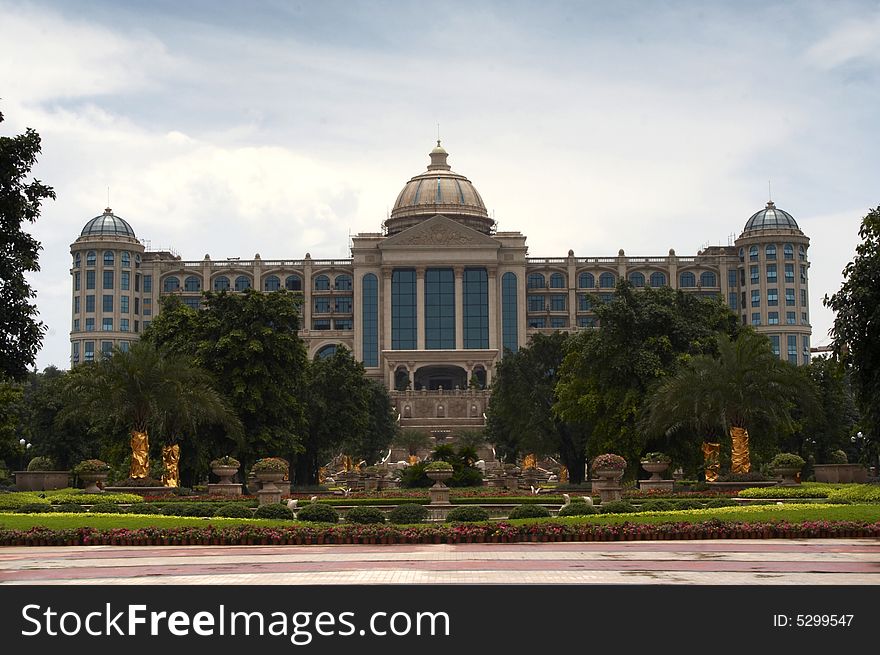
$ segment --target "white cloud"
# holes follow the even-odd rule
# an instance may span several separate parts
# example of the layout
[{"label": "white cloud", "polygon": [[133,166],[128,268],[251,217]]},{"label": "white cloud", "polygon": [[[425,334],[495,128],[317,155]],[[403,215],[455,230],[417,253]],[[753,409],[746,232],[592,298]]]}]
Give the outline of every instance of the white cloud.
[{"label": "white cloud", "polygon": [[828,70],[857,59],[877,60],[880,56],[880,12],[871,17],[863,17],[847,20],[833,28],[831,32],[807,50],[807,59],[819,67]]}]

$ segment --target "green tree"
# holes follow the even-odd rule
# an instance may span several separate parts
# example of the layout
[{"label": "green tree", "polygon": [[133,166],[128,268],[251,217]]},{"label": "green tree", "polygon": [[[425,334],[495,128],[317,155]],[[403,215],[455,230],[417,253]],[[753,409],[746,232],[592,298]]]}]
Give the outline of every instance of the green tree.
[{"label": "green tree", "polygon": [[[37,160],[37,156],[41,151],[41,141],[38,133],[29,127],[24,134],[12,137],[0,136],[0,379],[23,380],[29,367],[33,365],[42,342],[45,327],[37,320],[38,312],[32,300],[36,294],[27,281],[24,273],[39,271],[38,256],[42,245],[22,228],[23,221],[34,223],[39,216],[42,200],[56,197],[53,189],[36,180],[26,180]],[[0,124],[4,118],[0,112]]]},{"label": "green tree", "polygon": [[834,352],[851,370],[852,383],[863,419],[867,441],[865,452],[874,457],[880,455],[880,282],[880,205],[870,211],[863,219],[859,232],[862,241],[857,245],[855,258],[843,269],[844,282],[838,292],[824,299],[824,304],[835,311],[835,320],[830,332]]},{"label": "green tree", "polygon": [[416,456],[420,450],[424,450],[430,447],[431,443],[431,437],[426,433],[420,430],[410,429],[401,429],[395,436],[393,442],[393,446],[406,450],[409,456]]},{"label": "green tree", "polygon": [[496,448],[496,452],[506,461],[514,462],[519,453],[532,452],[540,456],[557,454],[569,470],[570,480],[574,483],[583,482],[588,433],[578,421],[569,420],[553,409],[557,402],[557,386],[559,371],[567,351],[569,337],[560,331],[549,335],[537,334],[532,337],[528,345],[515,353],[507,352],[498,366],[492,387],[492,394],[487,411],[486,435]]}]

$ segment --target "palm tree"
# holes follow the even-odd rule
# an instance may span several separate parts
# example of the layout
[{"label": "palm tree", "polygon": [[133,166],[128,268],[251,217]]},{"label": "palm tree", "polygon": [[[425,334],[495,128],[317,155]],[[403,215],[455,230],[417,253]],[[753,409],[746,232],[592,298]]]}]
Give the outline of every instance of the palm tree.
[{"label": "palm tree", "polygon": [[732,471],[736,473],[749,472],[748,428],[759,423],[785,428],[792,427],[791,411],[796,397],[811,393],[794,366],[781,360],[772,351],[766,338],[746,329],[733,341],[725,334],[718,336],[718,356],[701,355],[693,358],[673,376],[660,385],[648,402],[645,427],[651,431],[670,433],[685,428],[701,431],[710,441],[727,431],[732,436],[734,453]]}]

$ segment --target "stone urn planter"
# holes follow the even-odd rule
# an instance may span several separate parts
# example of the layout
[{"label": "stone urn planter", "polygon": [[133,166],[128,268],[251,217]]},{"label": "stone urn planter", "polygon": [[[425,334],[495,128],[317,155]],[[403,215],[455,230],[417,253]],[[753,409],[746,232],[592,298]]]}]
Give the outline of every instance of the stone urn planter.
[{"label": "stone urn planter", "polygon": [[280,503],[282,491],[275,485],[284,479],[290,469],[287,461],[276,457],[271,457],[258,460],[254,464],[251,471],[260,484],[260,488],[257,493],[260,506]]},{"label": "stone urn planter", "polygon": [[271,491],[280,493],[281,490],[276,486],[276,483],[280,482],[285,478],[285,473],[281,472],[260,471],[255,473],[255,477],[261,484],[261,491]]},{"label": "stone urn planter", "polygon": [[[212,471],[219,479],[219,484],[233,484],[233,478],[241,466],[229,466],[219,465],[212,467]],[[283,480],[283,473],[281,478]]]},{"label": "stone urn planter", "polygon": [[782,480],[779,484],[779,486],[789,487],[790,486],[799,486],[800,482],[796,479],[800,471],[800,468],[778,468],[773,470],[774,474],[782,476]]},{"label": "stone urn planter", "polygon": [[797,478],[805,463],[804,459],[797,455],[792,453],[780,453],[771,460],[769,467],[776,475],[782,475],[782,480],[779,486],[797,486],[801,484]]},{"label": "stone urn planter", "polygon": [[623,476],[626,466],[626,461],[618,455],[610,453],[606,453],[595,457],[591,465],[591,470],[594,477],[593,486],[593,491],[598,493],[602,503],[621,499],[621,491],[620,480]]},{"label": "stone urn planter", "polygon": [[450,504],[449,498],[450,494],[449,486],[448,488],[444,482],[452,477],[453,473],[453,469],[429,469],[426,470],[426,475],[436,483],[429,489],[430,505],[446,505]]},{"label": "stone urn planter", "polygon": [[103,493],[103,490],[97,486],[98,481],[102,483],[106,481],[108,477],[108,473],[101,473],[95,472],[93,473],[79,473],[78,477],[85,483],[85,487],[83,493],[94,494],[98,494]]},{"label": "stone urn planter", "polygon": [[668,469],[670,463],[655,461],[642,461],[641,464],[642,468],[651,475],[650,481],[661,481],[662,478],[661,474]]}]

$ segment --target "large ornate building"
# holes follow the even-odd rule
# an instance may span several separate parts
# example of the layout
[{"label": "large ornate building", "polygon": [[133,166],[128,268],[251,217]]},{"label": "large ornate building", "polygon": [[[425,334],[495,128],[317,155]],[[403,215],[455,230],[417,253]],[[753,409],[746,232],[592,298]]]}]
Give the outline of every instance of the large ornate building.
[{"label": "large ornate building", "polygon": [[749,218],[734,246],[709,247],[691,256],[666,255],[653,257],[593,256],[528,257],[523,233],[497,231],[475,186],[464,176],[452,171],[439,140],[426,171],[410,179],[400,192],[382,233],[360,233],[352,239],[351,259],[264,259],[184,260],[173,252],[146,250],[129,224],[109,209],[89,221],[71,247],[73,288],[71,363],[92,360],[116,346],[124,349],[145,329],[159,310],[162,295],[177,294],[191,307],[200,307],[202,291],[289,290],[303,293],[302,335],[311,356],[331,353],[339,344],[348,347],[371,375],[387,385],[404,421],[418,428],[481,425],[494,367],[505,349],[517,350],[535,333],[588,328],[596,324],[589,295],[610,299],[619,279],[628,279],[635,287],[672,287],[699,294],[721,296],[743,321],[769,336],[776,354],[796,364],[808,363],[811,333],[808,300],[808,240],[791,215],[770,203]]}]

